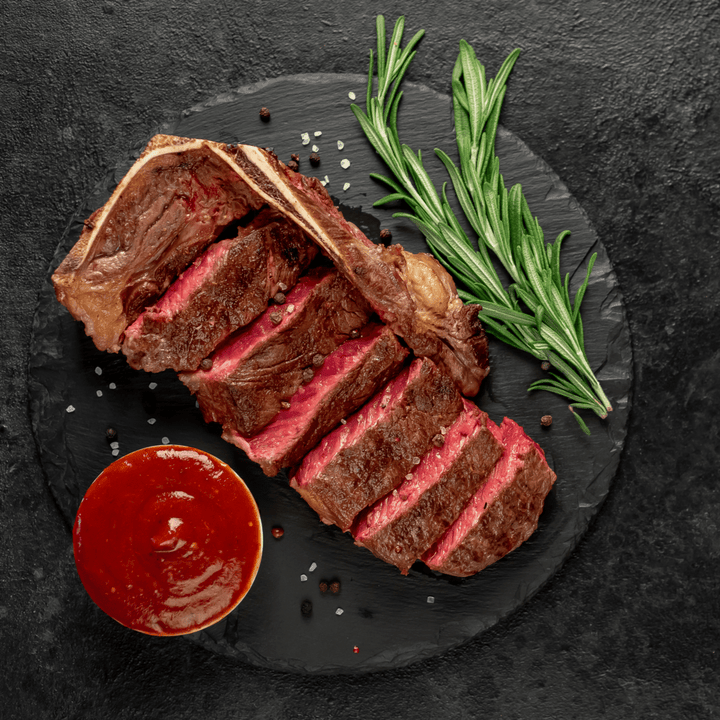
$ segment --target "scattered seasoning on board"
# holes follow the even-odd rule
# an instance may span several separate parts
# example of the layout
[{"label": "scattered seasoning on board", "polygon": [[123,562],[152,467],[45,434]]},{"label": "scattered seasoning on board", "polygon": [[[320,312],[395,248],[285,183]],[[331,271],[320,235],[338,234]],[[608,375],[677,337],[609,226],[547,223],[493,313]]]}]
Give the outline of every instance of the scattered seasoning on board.
[{"label": "scattered seasoning on board", "polygon": [[67,406],[66,411],[68,413],[73,413],[75,410],[75,408],[72,404]]},{"label": "scattered seasoning on board", "polygon": [[105,432],[106,438],[110,441],[114,441],[117,436],[117,430],[112,427],[108,427]]},{"label": "scattered seasoning on board", "polygon": [[294,161],[299,164],[300,162],[300,158],[299,154],[295,153],[292,153],[291,156],[291,160]]},{"label": "scattered seasoning on board", "polygon": [[353,648],[353,653],[358,654],[359,652],[359,648],[356,644]]},{"label": "scattered seasoning on board", "polygon": [[148,424],[153,425],[156,423],[156,418],[149,418],[147,421]]},{"label": "scattered seasoning on board", "polygon": [[338,140],[337,142],[337,146],[338,150],[342,150],[344,147],[344,143],[342,140]]},{"label": "scattered seasoning on board", "polygon": [[271,116],[269,109],[265,107],[262,107],[259,112],[260,117],[263,122],[267,122],[270,120]]},{"label": "scattered seasoning on board", "polygon": [[549,370],[551,366],[549,362],[547,361],[543,361],[541,364],[541,369],[544,371],[549,371]]},{"label": "scattered seasoning on board", "polygon": [[354,100],[356,99],[356,95],[354,92],[350,91],[348,94],[349,99]]},{"label": "scattered seasoning on board", "polygon": [[428,596],[427,599],[427,603],[430,604],[434,604],[435,600],[434,596]]},{"label": "scattered seasoning on board", "polygon": [[314,144],[313,145],[311,149],[314,152],[319,152],[319,146]]},{"label": "scattered seasoning on board", "polygon": [[348,182],[345,182],[343,186],[343,191],[347,191],[350,187],[352,185]]},{"label": "scattered seasoning on board", "polygon": [[273,537],[277,539],[283,537],[284,533],[284,529],[280,526],[273,526],[271,532]]},{"label": "scattered seasoning on board", "polygon": [[315,562],[313,562],[310,566],[308,571],[310,572],[314,572],[317,568],[317,563]]},{"label": "scattered seasoning on board", "polygon": [[322,593],[326,593],[328,590],[328,583],[325,581],[321,581],[319,584],[319,588]]},{"label": "scattered seasoning on board", "polygon": [[308,600],[304,600],[301,604],[301,614],[306,617],[311,615],[312,611],[312,603]]},{"label": "scattered seasoning on board", "polygon": [[330,590],[333,594],[335,594],[339,593],[340,589],[340,583],[338,580],[334,580],[329,586]]},{"label": "scattered seasoning on board", "polygon": [[541,425],[544,427],[549,427],[553,424],[552,423],[553,420],[551,415],[543,415],[541,419]]},{"label": "scattered seasoning on board", "polygon": [[120,442],[114,441],[110,443],[110,447],[113,449],[119,449],[119,443]]},{"label": "scattered seasoning on board", "polygon": [[306,582],[308,579],[307,575],[303,574],[301,574],[300,577],[301,582]]},{"label": "scattered seasoning on board", "polygon": [[382,229],[380,233],[380,237],[381,241],[386,242],[390,242],[392,239],[392,233],[389,229],[385,228],[386,229]]},{"label": "scattered seasoning on board", "polygon": [[290,160],[287,165],[288,168],[296,172],[299,170],[299,163],[293,160]]},{"label": "scattered seasoning on board", "polygon": [[102,368],[100,368],[99,366],[95,368],[95,372],[98,376],[102,375]]},{"label": "scattered seasoning on board", "polygon": [[338,607],[335,612],[336,615],[341,615],[345,612],[344,611],[342,608]]},{"label": "scattered seasoning on board", "polygon": [[114,382],[110,382],[108,387],[112,390],[115,390],[117,386],[116,385]]},{"label": "scattered seasoning on board", "polygon": [[315,137],[319,137],[322,136],[322,131],[315,131],[314,134]]},{"label": "scattered seasoning on board", "polygon": [[309,144],[310,140],[309,134],[307,133],[302,133],[301,136],[301,140],[303,145],[305,145]]},{"label": "scattered seasoning on board", "polygon": [[312,152],[309,157],[310,164],[314,167],[317,167],[320,163],[320,157],[318,153],[316,152]]},{"label": "scattered seasoning on board", "polygon": [[156,382],[152,382],[148,384],[149,389],[153,390],[157,387],[157,383]]},{"label": "scattered seasoning on board", "polygon": [[349,160],[345,158],[341,160],[340,164],[343,169],[345,169],[349,168],[351,164]]},{"label": "scattered seasoning on board", "polygon": [[170,442],[168,437],[164,436],[161,440],[162,444],[165,445],[169,444],[169,442]]}]

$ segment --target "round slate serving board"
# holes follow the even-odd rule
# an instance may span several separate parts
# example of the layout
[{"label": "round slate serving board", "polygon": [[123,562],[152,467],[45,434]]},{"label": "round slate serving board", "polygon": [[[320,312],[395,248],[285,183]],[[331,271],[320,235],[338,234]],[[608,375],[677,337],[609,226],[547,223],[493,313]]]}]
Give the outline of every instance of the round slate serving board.
[{"label": "round slate serving board", "polygon": [[[575,288],[584,277],[587,260],[593,251],[599,253],[583,307],[588,357],[615,408],[606,421],[585,415],[592,434],[585,437],[561,398],[545,393],[527,393],[526,386],[543,375],[538,362],[491,339],[491,372],[476,401],[497,422],[512,416],[543,448],[559,479],[547,499],[537,532],[520,548],[473,578],[459,579],[435,574],[418,563],[406,577],[359,547],[336,528],[323,525],[282,475],[269,479],[237,449],[221,440],[218,426],[205,424],[190,394],[171,372],[152,375],[132,370],[121,356],[98,352],[81,327],[55,299],[49,276],[40,294],[34,325],[29,367],[31,419],[41,459],[51,491],[69,525],[90,482],[117,456],[163,441],[195,446],[219,456],[245,479],[260,507],[265,535],[264,557],[253,590],[236,610],[216,626],[190,637],[208,648],[263,667],[312,673],[355,672],[398,667],[442,652],[471,639],[526,602],[552,576],[574,548],[608,492],[624,442],[629,411],[632,370],[630,335],[616,278],[605,251],[586,216],[557,176],[516,137],[501,128],[496,144],[506,184],[520,183],[549,240],[567,228],[573,233],[563,246],[563,272],[570,272]],[[349,91],[364,102],[365,77],[352,75],[306,75],[274,79],[221,97],[187,112],[161,132],[272,148],[284,162],[298,152],[301,172],[328,180],[327,188],[347,217],[377,242],[381,228],[391,228],[394,240],[414,252],[427,250],[422,236],[410,223],[390,217],[398,208],[371,208],[386,190],[368,177],[370,172],[386,173],[350,111]],[[407,83],[400,111],[400,139],[422,154],[438,188],[447,177],[431,151],[437,146],[455,155],[450,97]],[[53,260],[52,271],[77,240],[85,217],[103,203],[143,147],[144,141],[101,184],[70,223]],[[321,580],[341,582],[338,594],[319,591]],[[322,164],[313,169],[307,158],[317,145]],[[117,454],[106,437],[107,427],[116,429]],[[272,120],[260,122],[259,108],[269,107]],[[552,414],[552,428],[540,428],[540,417]],[[282,538],[274,539],[270,529],[278,524],[285,529]],[[310,615],[300,613],[304,600],[313,603]]]}]

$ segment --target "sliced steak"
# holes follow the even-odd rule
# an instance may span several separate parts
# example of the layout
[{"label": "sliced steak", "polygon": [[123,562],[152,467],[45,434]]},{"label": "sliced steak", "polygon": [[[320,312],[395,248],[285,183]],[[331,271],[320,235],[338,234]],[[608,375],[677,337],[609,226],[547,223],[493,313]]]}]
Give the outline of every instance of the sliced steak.
[{"label": "sliced steak", "polygon": [[355,524],[353,533],[356,544],[366,547],[379,558],[400,568],[405,575],[410,568],[455,520],[471,497],[485,481],[486,477],[502,453],[502,447],[489,428],[487,415],[469,401],[463,399],[464,411],[446,433],[444,444],[427,452],[417,467],[403,482],[388,495],[360,514]]},{"label": "sliced steak", "polygon": [[237,237],[219,241],[208,248],[169,288],[156,304],[148,307],[126,331],[122,349],[132,367],[150,372],[159,372],[169,368],[179,371],[194,371],[217,345],[235,330],[246,325],[257,317],[267,308],[269,299],[295,285],[301,272],[305,270],[317,253],[317,246],[306,238],[301,230],[272,211],[263,211],[247,228],[241,228]]},{"label": "sliced steak", "polygon": [[357,339],[349,340],[327,357],[310,382],[300,387],[290,400],[289,407],[282,410],[264,430],[253,437],[245,438],[235,430],[226,427],[223,438],[243,449],[251,460],[258,463],[267,475],[274,476],[283,468],[295,466],[320,440],[346,417],[363,404],[397,373],[408,354],[407,350],[401,346],[393,332],[385,326],[373,323],[365,327]]},{"label": "sliced steak", "polygon": [[156,136],[150,142],[138,160],[121,181],[106,204],[89,218],[78,241],[54,273],[52,278],[59,301],[67,307],[75,318],[84,322],[86,332],[100,350],[119,351],[121,335],[144,308],[162,295],[170,284],[220,233],[230,222],[241,219],[251,210],[260,208],[264,202],[253,189],[238,181],[237,173],[225,160],[203,144],[189,144],[181,138]]},{"label": "sliced steak", "polygon": [[356,516],[364,509],[390,492],[417,466],[421,458],[435,442],[439,447],[444,441],[443,431],[453,424],[463,408],[461,395],[451,377],[429,359],[417,359],[342,426],[328,435],[307,455],[290,483],[318,513],[323,522],[337,524],[342,530],[348,530]]},{"label": "sliced steak", "polygon": [[454,523],[423,558],[429,568],[455,576],[469,576],[485,568],[516,548],[536,530],[545,499],[557,477],[547,464],[542,449],[528,437],[514,421],[504,418],[501,428],[505,452],[491,473],[486,484],[478,491]]},{"label": "sliced steak", "polygon": [[211,357],[213,367],[180,374],[180,380],[195,394],[206,421],[214,421],[244,436],[254,436],[272,420],[303,383],[308,381],[330,353],[366,325],[372,310],[359,293],[334,269],[317,268],[301,278],[282,305],[271,306],[247,328],[231,335]]}]

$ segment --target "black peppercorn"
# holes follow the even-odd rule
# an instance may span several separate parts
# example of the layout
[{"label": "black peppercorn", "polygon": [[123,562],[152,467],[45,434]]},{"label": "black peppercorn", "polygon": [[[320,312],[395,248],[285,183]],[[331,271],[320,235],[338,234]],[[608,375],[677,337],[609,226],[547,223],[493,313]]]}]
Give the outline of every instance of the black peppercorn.
[{"label": "black peppercorn", "polygon": [[292,160],[290,160],[287,165],[288,168],[296,172],[299,170],[299,165],[296,161]]},{"label": "black peppercorn", "polygon": [[313,167],[317,167],[320,163],[320,157],[318,153],[314,152],[309,156],[309,158],[310,162]]},{"label": "black peppercorn", "polygon": [[328,590],[328,583],[322,580],[319,584],[319,588],[322,593],[326,593]]},{"label": "black peppercorn", "polygon": [[277,304],[281,305],[285,303],[286,299],[286,295],[282,292],[277,292],[274,296],[273,298],[276,304]]},{"label": "black peppercorn", "polygon": [[211,370],[213,366],[213,362],[211,358],[206,358],[204,359],[203,359],[200,365],[201,369],[207,371]]},{"label": "black peppercorn", "polygon": [[273,325],[278,325],[281,323],[282,319],[282,314],[279,312],[274,312],[270,314],[270,320]]},{"label": "black peppercorn", "polygon": [[385,243],[390,242],[392,239],[392,232],[388,229],[382,229],[380,233],[380,240]]},{"label": "black peppercorn", "polygon": [[291,156],[291,160],[294,161],[299,164],[300,160],[300,156],[296,153],[292,153]]},{"label": "black peppercorn", "polygon": [[549,427],[553,424],[552,423],[553,420],[551,415],[543,415],[541,419],[541,425],[545,427]]},{"label": "black peppercorn", "polygon": [[335,594],[337,594],[340,590],[340,583],[337,579],[330,584],[330,591]]},{"label": "black peppercorn", "polygon": [[281,538],[284,534],[284,530],[282,527],[278,526],[274,526],[271,531],[273,537],[277,539]]},{"label": "black peppercorn", "polygon": [[109,426],[106,430],[106,438],[111,441],[116,439],[117,435],[117,431],[113,428]]},{"label": "black peppercorn", "polygon": [[312,611],[312,603],[308,600],[304,600],[301,604],[301,614],[306,617],[311,615]]},{"label": "black peppercorn", "polygon": [[270,112],[267,107],[262,107],[260,110],[259,114],[262,121],[267,122],[270,120],[271,114],[270,116]]},{"label": "black peppercorn", "polygon": [[543,371],[547,371],[549,370],[551,366],[549,362],[547,361],[543,361],[541,364],[541,368]]}]

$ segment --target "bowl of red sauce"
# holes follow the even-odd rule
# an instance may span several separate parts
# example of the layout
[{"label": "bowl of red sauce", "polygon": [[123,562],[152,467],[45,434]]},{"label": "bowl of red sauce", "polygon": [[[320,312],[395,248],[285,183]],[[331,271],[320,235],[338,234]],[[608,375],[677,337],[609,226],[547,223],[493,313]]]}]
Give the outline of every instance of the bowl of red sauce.
[{"label": "bowl of red sauce", "polygon": [[150,635],[171,636],[196,632],[219,621],[235,608],[249,591],[257,574],[262,553],[262,527],[257,505],[243,480],[225,463],[201,450],[183,446],[165,445],[145,448],[129,454],[109,465],[93,482],[80,504],[73,530],[74,555],[78,573],[91,599],[106,613],[125,626]]}]

